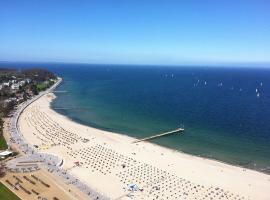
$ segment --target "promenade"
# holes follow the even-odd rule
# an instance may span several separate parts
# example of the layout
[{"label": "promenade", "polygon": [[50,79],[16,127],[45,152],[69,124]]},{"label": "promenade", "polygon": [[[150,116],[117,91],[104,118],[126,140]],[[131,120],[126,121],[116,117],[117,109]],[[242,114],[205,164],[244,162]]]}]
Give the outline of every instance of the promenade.
[{"label": "promenade", "polygon": [[[18,148],[22,153],[31,157],[32,158],[37,158],[41,161],[41,165],[51,173],[60,177],[64,179],[67,185],[71,184],[76,187],[82,192],[86,194],[90,199],[98,199],[105,200],[110,199],[97,192],[81,181],[76,177],[73,176],[61,167],[63,162],[63,160],[57,156],[52,154],[44,153],[39,152],[35,147],[27,142],[24,137],[17,125],[20,115],[28,106],[43,96],[51,92],[61,83],[62,79],[58,77],[58,81],[50,88],[42,92],[38,95],[19,105],[15,111],[13,111],[11,121],[10,119],[11,125],[10,130],[11,142],[15,143]],[[38,168],[32,169],[30,166],[28,170],[23,169],[22,171],[19,166],[16,170],[14,167],[13,171],[20,172],[29,172],[33,171]]]}]

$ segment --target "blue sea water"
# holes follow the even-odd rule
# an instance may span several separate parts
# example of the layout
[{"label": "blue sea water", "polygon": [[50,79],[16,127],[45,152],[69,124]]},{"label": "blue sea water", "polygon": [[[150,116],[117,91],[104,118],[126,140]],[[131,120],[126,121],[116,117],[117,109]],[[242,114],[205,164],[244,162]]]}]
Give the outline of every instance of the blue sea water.
[{"label": "blue sea water", "polygon": [[[262,68],[214,67],[188,67],[148,66],[100,65],[66,64],[48,64],[42,63],[37,66],[48,68],[63,78],[63,82],[57,90],[66,92],[56,92],[57,99],[52,103],[52,108],[78,122],[95,127],[139,138],[174,129],[182,125],[186,128],[184,134],[177,134],[153,140],[154,143],[191,154],[202,156],[270,173],[270,69]],[[37,64],[16,63],[12,65],[21,68],[36,66]]]}]

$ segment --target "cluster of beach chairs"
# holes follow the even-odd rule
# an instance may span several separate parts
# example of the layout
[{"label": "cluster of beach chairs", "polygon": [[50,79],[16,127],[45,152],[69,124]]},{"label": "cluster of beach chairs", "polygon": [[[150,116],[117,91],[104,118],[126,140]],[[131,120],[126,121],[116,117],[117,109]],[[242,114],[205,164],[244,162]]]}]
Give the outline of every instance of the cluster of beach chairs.
[{"label": "cluster of beach chairs", "polygon": [[[58,123],[54,121],[45,113],[41,111],[40,110],[38,106],[32,106],[29,111],[27,117],[25,117],[25,119],[29,127],[33,127],[36,129],[33,133],[38,139],[42,141],[43,145],[52,146],[57,145],[61,145],[67,148],[70,148],[70,144],[71,146],[79,141],[84,141],[84,139],[80,137],[76,134],[61,127]],[[36,131],[37,133],[34,132]]]},{"label": "cluster of beach chairs", "polygon": [[74,151],[70,151],[69,154],[73,158],[78,160],[82,163],[82,167],[89,169],[89,173],[94,172],[100,173],[104,175],[112,173],[116,176],[123,185],[123,193],[130,193],[128,186],[130,184],[134,184],[138,186],[139,190],[137,191],[132,191],[131,197],[134,199],[160,199],[164,200],[177,199],[199,199],[197,200],[217,199],[244,200],[245,198],[238,195],[214,186],[210,187],[206,187],[202,185],[194,183],[170,173],[167,172],[149,164],[143,163],[104,146],[99,144],[90,147],[82,148]]},{"label": "cluster of beach chairs", "polygon": [[68,154],[70,155],[75,159],[76,159],[80,160],[84,167],[90,170],[94,171],[98,171],[103,174],[105,175],[111,173],[112,173],[112,169],[114,169],[118,167],[123,168],[126,166],[132,165],[130,164],[137,161],[133,159],[116,152],[116,151],[98,144],[93,146],[80,149],[75,151],[72,151]]}]

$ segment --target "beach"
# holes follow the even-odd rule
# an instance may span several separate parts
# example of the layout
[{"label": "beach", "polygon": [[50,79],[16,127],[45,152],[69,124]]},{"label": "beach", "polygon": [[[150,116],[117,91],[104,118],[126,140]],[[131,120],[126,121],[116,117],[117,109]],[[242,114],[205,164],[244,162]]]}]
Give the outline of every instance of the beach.
[{"label": "beach", "polygon": [[100,193],[112,199],[129,199],[130,196],[134,199],[265,199],[269,199],[270,195],[270,176],[259,172],[239,167],[226,164],[216,161],[193,156],[169,149],[148,142],[132,143],[137,139],[130,137],[105,131],[79,124],[60,114],[51,109],[50,105],[55,97],[53,93],[48,93],[43,96],[28,106],[22,113],[18,122],[18,128],[28,143],[35,146],[39,152],[47,153],[55,155],[63,159],[63,163],[62,168]]},{"label": "beach", "polygon": [[0,12],[1,21],[0,54],[0,199],[17,200],[123,200],[270,200],[270,54],[269,1],[160,1],[150,0],[106,2],[100,1],[28,1],[1,1]]}]

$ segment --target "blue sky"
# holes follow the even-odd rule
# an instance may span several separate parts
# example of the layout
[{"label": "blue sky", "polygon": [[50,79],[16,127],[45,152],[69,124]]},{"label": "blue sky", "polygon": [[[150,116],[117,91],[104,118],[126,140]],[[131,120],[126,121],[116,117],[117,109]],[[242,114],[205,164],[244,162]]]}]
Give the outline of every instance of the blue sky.
[{"label": "blue sky", "polygon": [[50,0],[42,1],[37,0],[11,1],[0,1],[0,60],[17,61],[49,61],[72,62],[103,63],[159,64],[184,64],[189,63],[193,64],[210,63],[237,63],[270,62],[270,1],[266,0],[175,0],[108,0],[68,1]]}]

